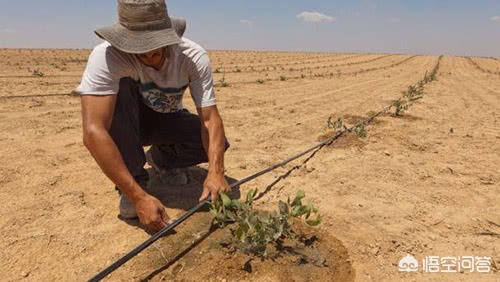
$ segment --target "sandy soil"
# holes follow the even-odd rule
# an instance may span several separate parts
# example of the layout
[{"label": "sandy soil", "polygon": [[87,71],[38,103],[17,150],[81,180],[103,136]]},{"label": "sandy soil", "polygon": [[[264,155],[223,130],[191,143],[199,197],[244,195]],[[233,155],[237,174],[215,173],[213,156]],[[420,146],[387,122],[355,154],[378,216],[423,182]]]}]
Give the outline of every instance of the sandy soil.
[{"label": "sandy soil", "polygon": [[[437,81],[426,85],[424,99],[420,100],[401,118],[385,115],[378,118],[367,127],[368,137],[343,139],[320,151],[304,165],[303,158],[240,187],[244,194],[250,187],[268,191],[256,205],[263,209],[275,208],[276,202],[302,189],[321,211],[325,219],[318,231],[337,239],[347,251],[357,281],[499,281],[500,253],[500,81],[497,74],[485,72],[481,69],[496,71],[500,63],[493,59],[473,58],[479,69],[466,58],[443,57]],[[117,218],[118,196],[82,144],[79,98],[66,95],[78,84],[89,50],[0,50],[0,196],[4,201],[0,209],[0,278],[5,281],[85,281],[150,236],[134,222],[124,222]],[[212,51],[213,70],[237,66],[242,70],[225,74],[230,87],[217,87],[218,104],[232,146],[226,155],[227,177],[240,179],[310,147],[325,133],[326,121],[330,115],[341,114],[351,121],[383,108],[434,67],[438,57],[398,55]],[[492,273],[399,273],[397,263],[409,253],[421,261],[426,256],[487,256],[492,258]],[[178,216],[195,204],[199,196],[204,166],[193,168],[194,179],[189,187],[166,187],[153,178],[151,185],[156,187],[171,216]],[[108,277],[108,281],[141,281],[162,265],[161,251],[170,257],[178,254],[166,247],[149,249]],[[217,276],[218,261],[209,260],[198,267],[212,269],[215,275],[207,281],[235,281],[228,272]],[[166,268],[152,279],[161,280],[180,268]],[[184,225],[196,237],[197,222],[188,220]],[[272,79],[261,84],[255,81],[266,75]],[[186,107],[193,109],[190,97],[185,98]],[[290,174],[271,186],[277,178],[292,170]],[[170,243],[168,236],[159,242],[160,246]],[[280,75],[299,77],[280,81]],[[32,75],[36,69],[44,73],[43,77]],[[244,276],[239,281],[252,281],[252,276]],[[154,265],[143,262],[158,259]],[[216,81],[223,73],[215,73]],[[195,271],[187,266],[186,273]]]}]

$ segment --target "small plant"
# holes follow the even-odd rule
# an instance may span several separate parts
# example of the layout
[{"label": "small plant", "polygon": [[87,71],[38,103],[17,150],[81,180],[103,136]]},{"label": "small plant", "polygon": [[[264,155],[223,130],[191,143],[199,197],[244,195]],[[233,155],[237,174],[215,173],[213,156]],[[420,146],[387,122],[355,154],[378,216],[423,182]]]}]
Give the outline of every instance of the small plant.
[{"label": "small plant", "polygon": [[401,99],[399,100],[394,100],[392,104],[395,108],[395,115],[397,116],[401,116],[403,112],[409,108],[409,104]]},{"label": "small plant", "polygon": [[332,116],[331,115],[328,119],[327,124],[327,128],[330,129],[337,131],[344,129],[345,127],[342,117],[343,116],[338,116],[336,119]]},{"label": "small plant", "polygon": [[411,85],[412,86],[409,86],[405,96],[410,98],[415,96],[416,94],[417,96],[417,91],[416,87],[415,87]]},{"label": "small plant", "polygon": [[222,78],[219,80],[221,87],[229,87],[229,83],[227,82],[225,78],[225,73]]},{"label": "small plant", "polygon": [[[304,218],[306,223],[311,226],[315,226],[321,223],[321,217],[311,203],[303,204],[302,200],[305,196],[304,191],[298,191],[295,198],[291,201],[289,197],[287,202],[279,201],[279,211],[267,212],[257,210],[253,208],[253,202],[256,198],[257,194],[257,189],[253,189],[248,192],[247,197],[245,202],[230,198],[227,194],[221,193],[218,201],[210,204],[210,212],[214,214],[214,224],[224,227],[228,224],[234,223],[236,226],[231,230],[233,235],[233,240],[241,251],[249,254],[253,254],[263,258],[267,257],[267,249],[271,244],[278,249],[286,238],[295,238],[289,221],[289,217]],[[310,217],[315,213],[315,218]]]},{"label": "small plant", "polygon": [[42,73],[38,68],[34,70],[33,69],[32,74],[34,76],[43,77],[44,75],[43,71]]},{"label": "small plant", "polygon": [[365,121],[359,121],[353,129],[352,129],[355,134],[362,138],[365,138],[367,136],[366,125]]},{"label": "small plant", "polygon": [[[424,84],[429,83],[433,81],[437,80],[437,74],[439,70],[440,66],[440,62],[443,56],[441,55],[438,59],[438,61],[433,70],[432,70],[430,74],[425,73],[427,74],[424,77],[423,82]],[[472,61],[474,65],[474,62],[469,57],[469,61]]]},{"label": "small plant", "polygon": [[423,80],[422,80],[418,82],[417,85],[417,91],[419,91],[422,95],[424,92],[424,86],[425,84]]},{"label": "small plant", "polygon": [[409,86],[407,90],[403,92],[403,97],[404,97],[410,100],[416,100],[422,98],[424,91],[423,81],[421,81],[415,86]]},{"label": "small plant", "polygon": [[283,75],[280,76],[280,81],[286,81],[287,79],[287,77]]}]

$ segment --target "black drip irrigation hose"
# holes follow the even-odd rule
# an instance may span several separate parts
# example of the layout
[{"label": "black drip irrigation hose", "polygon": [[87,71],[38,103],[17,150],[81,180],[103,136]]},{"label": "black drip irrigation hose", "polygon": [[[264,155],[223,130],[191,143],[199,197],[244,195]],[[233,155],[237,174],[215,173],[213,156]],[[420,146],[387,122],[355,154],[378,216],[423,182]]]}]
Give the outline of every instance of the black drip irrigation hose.
[{"label": "black drip irrigation hose", "polygon": [[[93,282],[101,280],[128,261],[169,232],[188,218],[210,201],[210,196],[205,200],[200,202],[195,206],[189,210],[183,215],[167,226],[162,229],[131,251],[100,272],[88,281]],[[312,147],[285,160],[252,175],[242,179],[230,185],[231,189],[250,181],[288,163],[305,155],[315,150],[314,154],[323,147],[330,144],[347,132],[351,132],[359,125],[356,125],[350,128],[345,128],[334,135]],[[394,106],[391,104],[368,118],[363,122],[367,124],[371,123],[375,118],[389,111]],[[440,56],[437,65],[433,68],[437,71],[442,56]]]}]

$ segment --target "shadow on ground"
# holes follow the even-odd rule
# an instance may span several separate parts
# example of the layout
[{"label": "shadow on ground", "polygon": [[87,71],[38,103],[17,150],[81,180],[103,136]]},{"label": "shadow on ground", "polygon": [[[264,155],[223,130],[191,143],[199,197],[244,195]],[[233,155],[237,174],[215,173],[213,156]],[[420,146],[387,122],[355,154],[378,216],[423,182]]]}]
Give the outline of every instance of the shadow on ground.
[{"label": "shadow on ground", "polygon": [[[184,185],[174,185],[166,183],[165,179],[163,179],[152,169],[147,169],[150,176],[148,184],[149,193],[157,198],[169,209],[175,209],[187,211],[197,205],[203,190],[203,183],[208,173],[208,170],[198,167],[192,167],[184,169],[187,175],[188,183]],[[141,225],[138,219],[132,220],[128,220],[120,218],[123,221],[132,226],[136,226],[144,230],[151,235],[155,233],[142,224]],[[233,187],[232,198],[240,198],[240,193],[239,186]],[[226,176],[226,179],[230,185],[238,181],[239,180]],[[208,212],[208,205],[206,205],[198,210],[201,212]]]},{"label": "shadow on ground", "polygon": [[[208,171],[205,169],[197,167],[186,168],[186,172],[188,180],[188,184],[184,185],[175,185],[164,183],[158,175],[153,171],[149,169],[150,176],[150,180],[148,184],[148,188],[151,189],[151,193],[161,201],[167,208],[174,209],[188,210],[195,206],[198,202],[203,190],[203,183],[206,178]],[[239,187],[235,187],[232,193],[232,197],[236,198],[240,197]],[[226,176],[226,179],[230,185],[238,181],[236,179]]]}]

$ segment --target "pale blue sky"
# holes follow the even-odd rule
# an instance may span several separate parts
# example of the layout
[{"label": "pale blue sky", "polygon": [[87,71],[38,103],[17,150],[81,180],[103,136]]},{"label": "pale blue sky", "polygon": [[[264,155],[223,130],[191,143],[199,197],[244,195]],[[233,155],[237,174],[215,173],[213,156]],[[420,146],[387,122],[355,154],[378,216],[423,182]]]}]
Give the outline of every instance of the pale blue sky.
[{"label": "pale blue sky", "polygon": [[[360,52],[500,56],[500,1],[496,0],[346,0],[255,0],[251,1],[235,0],[168,0],[167,4],[171,15],[186,17],[188,21],[187,37],[199,43],[207,49],[295,50],[305,51]],[[65,0],[34,0],[14,1],[0,0],[0,48],[91,48],[99,42],[93,32],[95,28],[112,24],[117,20],[115,0],[89,0],[83,1]]]}]

